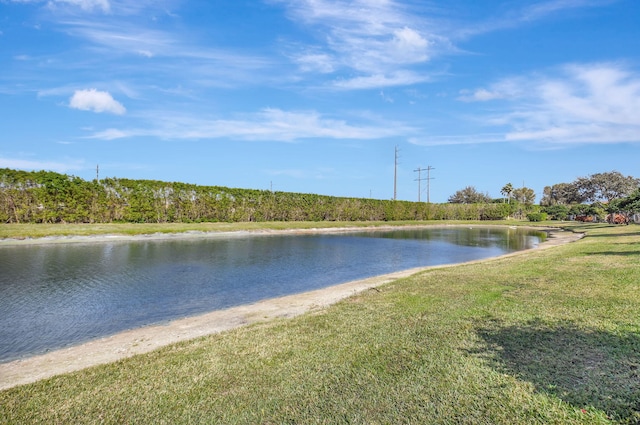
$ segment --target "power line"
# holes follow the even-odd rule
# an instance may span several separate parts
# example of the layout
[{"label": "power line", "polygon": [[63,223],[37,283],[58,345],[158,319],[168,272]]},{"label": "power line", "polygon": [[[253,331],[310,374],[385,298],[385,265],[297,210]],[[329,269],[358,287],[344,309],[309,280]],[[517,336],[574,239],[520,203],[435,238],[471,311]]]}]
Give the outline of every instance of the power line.
[{"label": "power line", "polygon": [[412,171],[417,172],[418,172],[418,178],[416,179],[414,179],[414,181],[418,181],[418,202],[421,202],[421,181],[428,180],[425,178],[421,178],[421,173],[422,171],[426,171],[426,169],[423,169],[419,167],[416,169]]},{"label": "power line", "polygon": [[430,203],[430,180],[432,179],[430,176],[430,171],[434,169],[436,169],[430,166],[428,166],[427,169],[427,203]]},{"label": "power line", "polygon": [[[413,180],[418,182],[418,202],[421,202],[421,181],[427,181],[427,203],[430,203],[430,180],[434,178],[430,178],[430,171],[436,168],[429,166],[425,169],[419,167],[413,171],[418,173],[418,178]],[[421,175],[422,171],[427,171],[427,177],[422,179]]]}]

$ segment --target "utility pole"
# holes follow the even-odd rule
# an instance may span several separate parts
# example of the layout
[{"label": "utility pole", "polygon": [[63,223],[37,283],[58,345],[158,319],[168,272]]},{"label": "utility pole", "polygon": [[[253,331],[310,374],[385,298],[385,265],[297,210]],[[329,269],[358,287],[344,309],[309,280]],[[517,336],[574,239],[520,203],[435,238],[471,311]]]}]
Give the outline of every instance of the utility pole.
[{"label": "utility pole", "polygon": [[96,169],[96,180],[99,184],[99,164],[97,164]]},{"label": "utility pole", "polygon": [[412,171],[417,172],[418,172],[418,178],[416,179],[414,179],[414,181],[418,181],[418,202],[421,202],[421,181],[425,180],[429,180],[421,178],[421,172],[426,170],[419,167],[416,169]]},{"label": "utility pole", "polygon": [[430,203],[430,180],[432,179],[430,176],[430,171],[434,169],[436,169],[430,166],[428,166],[427,169],[427,203]]},{"label": "utility pole", "polygon": [[[432,179],[430,176],[430,171],[434,169],[436,169],[430,166],[429,166],[425,169],[423,169],[419,167],[413,172],[418,172],[418,179],[413,180],[418,182],[418,202],[421,202],[421,181],[427,181],[427,203],[430,203],[430,180]],[[421,178],[421,172],[423,171],[427,171],[427,178]]]},{"label": "utility pole", "polygon": [[394,193],[393,200],[395,201],[397,198],[397,174],[398,156],[399,150],[397,144],[395,147],[394,173]]}]

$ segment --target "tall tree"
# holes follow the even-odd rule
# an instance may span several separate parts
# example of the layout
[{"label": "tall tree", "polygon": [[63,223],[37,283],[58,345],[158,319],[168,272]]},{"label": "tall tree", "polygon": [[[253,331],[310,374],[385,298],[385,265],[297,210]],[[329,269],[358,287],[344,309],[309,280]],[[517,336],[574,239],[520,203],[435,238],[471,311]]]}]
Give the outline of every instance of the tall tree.
[{"label": "tall tree", "polygon": [[640,213],[640,189],[636,189],[635,191],[628,196],[623,198],[619,198],[614,200],[609,204],[608,209],[609,212],[616,212],[623,211],[633,213]]},{"label": "tall tree", "polygon": [[585,202],[584,196],[580,194],[580,191],[576,183],[559,183],[552,186],[546,186],[544,189],[542,198],[540,204],[544,206],[577,204]]},{"label": "tall tree", "polygon": [[511,200],[511,196],[514,190],[513,186],[509,181],[501,190],[501,194],[507,198],[508,198],[509,204]]},{"label": "tall tree", "polygon": [[469,204],[478,203],[488,203],[492,201],[488,194],[484,194],[477,191],[475,187],[471,186],[468,186],[458,191],[454,194],[448,198],[448,202],[451,203]]},{"label": "tall tree", "polygon": [[619,171],[611,171],[613,172],[598,173],[585,178],[578,178],[575,183],[584,199],[591,202],[604,201],[608,203],[615,199],[622,198],[629,195],[640,186],[640,179],[629,176],[623,176]]},{"label": "tall tree", "polygon": [[514,198],[519,202],[528,205],[532,205],[535,200],[535,193],[533,189],[525,187],[514,189],[513,192]]}]

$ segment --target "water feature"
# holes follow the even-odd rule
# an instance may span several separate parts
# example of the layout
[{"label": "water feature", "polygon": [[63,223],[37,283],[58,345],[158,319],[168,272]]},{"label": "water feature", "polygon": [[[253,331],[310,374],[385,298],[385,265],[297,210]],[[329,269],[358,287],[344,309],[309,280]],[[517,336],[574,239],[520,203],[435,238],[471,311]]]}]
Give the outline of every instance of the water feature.
[{"label": "water feature", "polygon": [[417,267],[461,262],[490,257],[536,246],[545,234],[518,229],[478,227],[474,228],[456,228],[449,227],[303,235],[262,235],[244,234],[209,238],[14,246],[0,248],[0,363],[109,335],[125,330],[270,298],[313,290],[354,280]]}]

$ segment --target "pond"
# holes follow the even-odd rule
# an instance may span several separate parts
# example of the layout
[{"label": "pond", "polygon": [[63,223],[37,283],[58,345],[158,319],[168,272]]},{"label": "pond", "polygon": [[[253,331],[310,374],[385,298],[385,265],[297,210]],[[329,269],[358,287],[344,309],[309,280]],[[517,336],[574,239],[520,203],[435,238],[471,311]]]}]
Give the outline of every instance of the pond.
[{"label": "pond", "polygon": [[5,362],[110,335],[126,330],[271,298],[318,289],[350,281],[418,267],[456,263],[491,257],[537,246],[546,233],[518,229],[483,227],[426,227],[418,229],[385,230],[295,235],[280,234],[272,235],[240,233],[232,235],[192,238],[14,246],[0,247],[0,362]]}]

